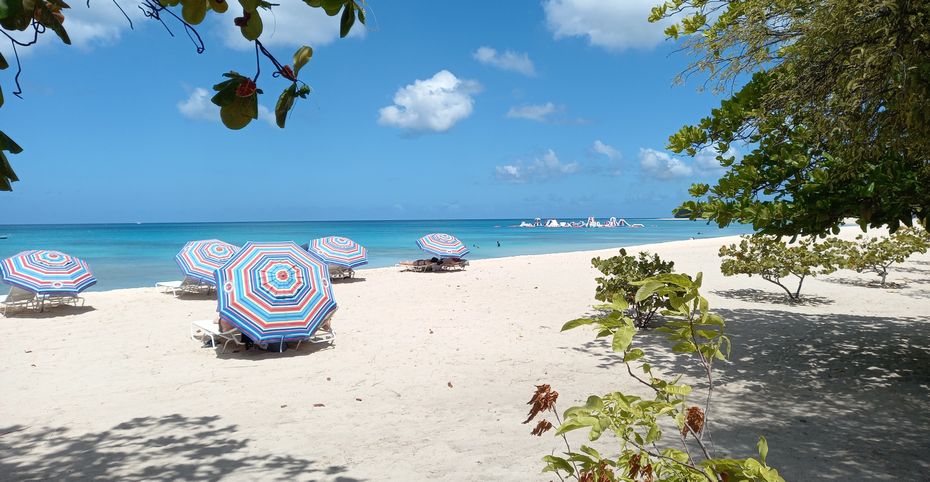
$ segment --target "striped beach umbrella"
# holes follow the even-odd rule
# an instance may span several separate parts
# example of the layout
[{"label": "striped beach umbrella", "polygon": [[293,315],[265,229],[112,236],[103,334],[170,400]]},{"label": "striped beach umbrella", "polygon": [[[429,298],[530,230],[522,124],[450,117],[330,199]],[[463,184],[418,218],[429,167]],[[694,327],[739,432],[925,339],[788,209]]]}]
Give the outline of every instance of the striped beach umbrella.
[{"label": "striped beach umbrella", "polygon": [[216,271],[216,281],[218,289],[218,311],[221,318],[236,327],[256,343],[302,339],[312,335],[330,312],[336,308],[326,263],[315,254],[305,250],[292,242],[274,243],[250,243],[245,245],[222,267]]},{"label": "striped beach umbrella", "polygon": [[182,248],[176,256],[176,260],[183,274],[187,276],[208,284],[215,284],[214,272],[221,267],[240,249],[236,246],[216,239],[206,240],[190,241]]},{"label": "striped beach umbrella", "polygon": [[33,250],[22,252],[0,262],[0,278],[4,282],[38,294],[65,295],[75,295],[96,283],[96,279],[85,261],[58,251],[44,250]]},{"label": "striped beach umbrella", "polygon": [[454,236],[443,233],[434,233],[423,236],[416,241],[419,248],[429,253],[441,258],[464,257],[469,251],[466,246],[458,239]]},{"label": "striped beach umbrella", "polygon": [[367,249],[347,237],[330,236],[312,240],[309,245],[309,249],[320,256],[323,260],[332,265],[342,266],[348,268],[354,268],[364,265],[368,263],[367,254]]}]

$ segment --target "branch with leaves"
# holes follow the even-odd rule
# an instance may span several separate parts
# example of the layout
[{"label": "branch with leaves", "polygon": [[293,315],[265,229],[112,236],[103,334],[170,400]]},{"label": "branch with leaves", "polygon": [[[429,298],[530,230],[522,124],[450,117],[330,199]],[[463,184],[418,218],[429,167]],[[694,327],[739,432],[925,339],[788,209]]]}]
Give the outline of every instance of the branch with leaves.
[{"label": "branch with leaves", "polygon": [[[649,363],[643,363],[637,368],[632,365],[643,361],[647,354],[633,343],[637,331],[632,318],[628,315],[629,303],[619,294],[612,300],[609,316],[574,320],[563,325],[563,331],[583,326],[594,325],[598,337],[611,338],[611,350],[622,355],[628,373],[653,393],[653,399],[618,392],[589,396],[585,404],[567,409],[555,433],[565,440],[566,452],[560,456],[555,454],[544,457],[545,471],[554,473],[562,480],[569,478],[584,482],[602,482],[620,480],[647,481],[688,481],[721,482],[732,480],[778,482],[783,481],[776,470],[765,463],[768,448],[764,437],[759,440],[759,458],[735,459],[717,458],[710,443],[710,422],[714,384],[713,367],[715,360],[726,360],[730,350],[730,339],[724,334],[725,324],[723,318],[709,310],[708,302],[700,293],[702,278],[700,273],[694,278],[681,274],[662,274],[639,281],[633,303],[641,303],[655,295],[669,299],[669,306],[662,313],[670,321],[658,330],[665,332],[674,352],[694,356],[702,368],[707,386],[705,395],[698,403],[690,400],[694,392],[691,386],[681,383],[681,376],[669,380],[657,375]],[[589,445],[583,445],[576,451],[569,446],[564,434],[576,430],[587,430],[589,442],[597,442],[605,433],[612,435],[619,443],[616,454],[608,454]],[[677,429],[674,443],[663,439],[663,422],[676,424]],[[546,409],[555,412],[554,399],[541,410],[532,410],[526,423]],[[532,434],[538,435],[547,430],[548,422],[541,420]]]},{"label": "branch with leaves", "polygon": [[[264,92],[258,85],[263,57],[274,67],[272,77],[285,79],[288,83],[279,96],[275,109],[276,124],[283,129],[297,99],[306,99],[311,92],[310,86],[298,77],[302,69],[311,58],[313,52],[311,46],[302,46],[294,53],[292,65],[281,64],[260,40],[263,30],[262,15],[270,13],[278,5],[264,0],[238,0],[240,15],[232,19],[244,38],[254,43],[256,55],[256,72],[251,78],[232,71],[223,74],[226,80],[214,86],[213,102],[220,107],[220,117],[224,125],[231,129],[241,129],[258,117],[258,96]],[[17,49],[34,45],[47,30],[53,31],[65,45],[70,45],[71,41],[65,26],[67,17],[65,13],[70,6],[62,0],[0,0],[0,32],[12,46],[18,68],[13,80],[15,86],[14,95],[21,97],[19,79],[22,68]],[[144,0],[139,7],[145,17],[161,23],[173,38],[174,34],[166,20],[179,23],[194,44],[198,54],[203,53],[206,47],[195,27],[204,21],[209,13],[223,14],[231,8],[227,0]],[[347,37],[356,21],[366,24],[365,0],[303,0],[309,8],[322,8],[328,16],[340,15],[340,37]],[[0,130],[0,191],[12,190],[11,183],[18,180],[4,152],[16,154],[23,150]],[[18,39],[16,33],[31,30],[31,36],[28,40]],[[0,54],[0,71],[10,67],[5,58]],[[0,86],[0,107],[3,107],[3,92]],[[133,26],[127,15],[126,20]]]}]

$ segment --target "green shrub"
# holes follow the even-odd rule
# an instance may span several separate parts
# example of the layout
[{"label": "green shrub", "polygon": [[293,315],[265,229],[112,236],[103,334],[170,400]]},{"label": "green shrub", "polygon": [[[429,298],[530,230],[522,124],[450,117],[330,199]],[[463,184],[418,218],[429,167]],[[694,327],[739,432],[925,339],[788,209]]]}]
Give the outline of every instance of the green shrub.
[{"label": "green shrub", "polygon": [[926,253],[930,247],[930,235],[926,230],[919,228],[902,228],[887,237],[866,239],[860,235],[855,243],[847,242],[843,254],[842,267],[860,272],[868,271],[875,272],[881,279],[881,285],[885,286],[889,268],[894,264],[903,262],[912,255],[918,253]]},{"label": "green shrub", "polygon": [[621,296],[630,305],[629,312],[634,321],[634,326],[641,329],[649,326],[658,310],[668,307],[668,300],[656,294],[639,302],[635,302],[634,297],[638,287],[633,284],[638,281],[660,274],[669,273],[674,269],[674,262],[662,260],[658,255],[640,252],[637,257],[627,254],[626,249],[621,249],[619,255],[605,259],[597,258],[592,259],[592,265],[600,271],[604,276],[596,278],[597,284],[595,298],[600,301],[610,302],[617,296]]},{"label": "green shrub", "polygon": [[[806,277],[833,273],[843,262],[842,252],[845,248],[844,242],[834,237],[818,243],[814,237],[806,238],[790,245],[775,236],[761,235],[743,236],[740,243],[721,247],[718,254],[722,259],[721,271],[726,277],[741,274],[751,276],[756,275],[782,288],[792,302],[800,300],[800,292]],[[788,277],[797,278],[797,285],[792,289],[786,285]]]},{"label": "green shrub", "polygon": [[[713,365],[715,360],[726,360],[730,347],[730,339],[724,334],[725,322],[720,316],[710,312],[707,300],[699,294],[702,278],[700,272],[695,279],[681,274],[662,274],[633,284],[638,287],[633,300],[643,300],[656,295],[668,300],[668,309],[663,312],[671,321],[659,329],[665,332],[674,352],[690,355],[700,364],[707,385],[706,392],[698,394],[691,387],[680,382],[681,375],[670,379],[658,377],[647,362],[634,370],[633,362],[642,361],[646,353],[633,343],[637,330],[631,317],[627,314],[628,304],[622,297],[616,297],[609,316],[574,320],[565,324],[562,331],[593,324],[599,337],[610,337],[612,350],[622,356],[628,374],[652,391],[655,396],[649,399],[619,392],[589,396],[585,404],[567,409],[561,419],[555,406],[559,394],[546,385],[540,385],[530,402],[531,408],[526,424],[541,414],[553,413],[558,425],[556,435],[562,436],[566,449],[565,454],[544,456],[545,471],[554,472],[560,479],[573,478],[580,482],[633,481],[721,481],[784,482],[776,470],[765,463],[768,448],[764,437],[758,443],[758,458],[734,459],[717,458],[711,441],[711,405],[714,386]],[[587,430],[590,442],[598,442],[606,432],[619,442],[609,454],[586,444],[574,451],[564,434],[576,430]],[[540,418],[531,434],[540,435],[554,427],[547,419]],[[665,438],[663,427],[673,423],[678,429]]]}]

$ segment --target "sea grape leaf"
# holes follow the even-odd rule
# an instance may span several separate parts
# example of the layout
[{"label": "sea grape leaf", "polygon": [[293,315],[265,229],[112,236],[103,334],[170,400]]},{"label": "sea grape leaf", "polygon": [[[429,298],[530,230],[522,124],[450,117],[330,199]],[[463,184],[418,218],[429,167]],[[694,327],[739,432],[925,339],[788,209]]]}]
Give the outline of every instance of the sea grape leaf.
[{"label": "sea grape leaf", "polygon": [[311,47],[307,46],[302,46],[294,53],[293,60],[294,68],[293,70],[296,77],[303,66],[307,64],[312,57],[313,51]]},{"label": "sea grape leaf", "polygon": [[257,118],[257,95],[253,95],[248,97],[236,97],[232,103],[221,108],[220,114],[223,124],[228,128],[234,130],[238,130],[243,128],[249,124],[253,119]]},{"label": "sea grape leaf", "polygon": [[285,127],[286,120],[288,112],[292,109],[297,94],[296,92],[297,88],[295,83],[293,83],[283,91],[278,100],[275,109],[276,124],[281,128]]},{"label": "sea grape leaf", "polygon": [[263,28],[262,20],[258,11],[252,11],[250,17],[244,26],[240,27],[241,33],[247,40],[254,41],[261,35]]},{"label": "sea grape leaf", "polygon": [[348,3],[344,9],[341,17],[340,26],[340,37],[343,38],[347,36],[355,22],[355,12],[353,3]]},{"label": "sea grape leaf", "polygon": [[70,45],[71,43],[70,37],[60,21],[45,2],[41,1],[36,1],[36,19],[42,24],[56,33],[56,34],[65,44]]},{"label": "sea grape leaf", "polygon": [[205,18],[207,10],[207,4],[206,0],[184,0],[182,7],[182,16],[184,20],[193,25],[200,24]]}]

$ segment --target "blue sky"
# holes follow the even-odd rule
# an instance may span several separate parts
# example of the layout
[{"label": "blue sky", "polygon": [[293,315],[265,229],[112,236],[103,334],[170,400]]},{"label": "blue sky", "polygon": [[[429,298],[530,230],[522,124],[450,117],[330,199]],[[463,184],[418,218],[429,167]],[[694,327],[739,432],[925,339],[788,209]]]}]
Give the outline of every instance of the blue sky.
[{"label": "blue sky", "polygon": [[[90,9],[75,1],[66,21],[76,45],[67,48],[50,36],[23,56],[23,100],[12,97],[13,68],[0,73],[6,99],[0,124],[26,151],[10,158],[20,178],[12,193],[2,193],[1,223],[122,222],[540,217],[666,216],[687,194],[687,186],[696,180],[713,181],[721,172],[710,156],[672,156],[664,150],[668,135],[686,123],[695,122],[719,102],[719,97],[697,91],[698,84],[672,85],[688,59],[663,38],[660,27],[644,21],[655,0],[555,0],[508,2],[433,2],[406,0],[369,0],[369,27],[339,40],[337,20],[296,0],[280,0],[274,19],[265,19],[264,43],[283,61],[303,42],[314,47],[314,57],[300,75],[314,89],[309,101],[299,101],[283,131],[261,118],[239,132],[223,128],[209,100],[211,87],[227,69],[254,74],[254,53],[230,35],[233,8],[199,26],[207,50],[199,56],[177,25],[169,22],[176,36],[170,37],[162,26],[140,17],[133,0],[118,0],[134,18],[133,31],[109,1],[93,0]],[[271,78],[267,63],[258,85],[266,90],[259,101],[271,110],[286,81]]]}]

